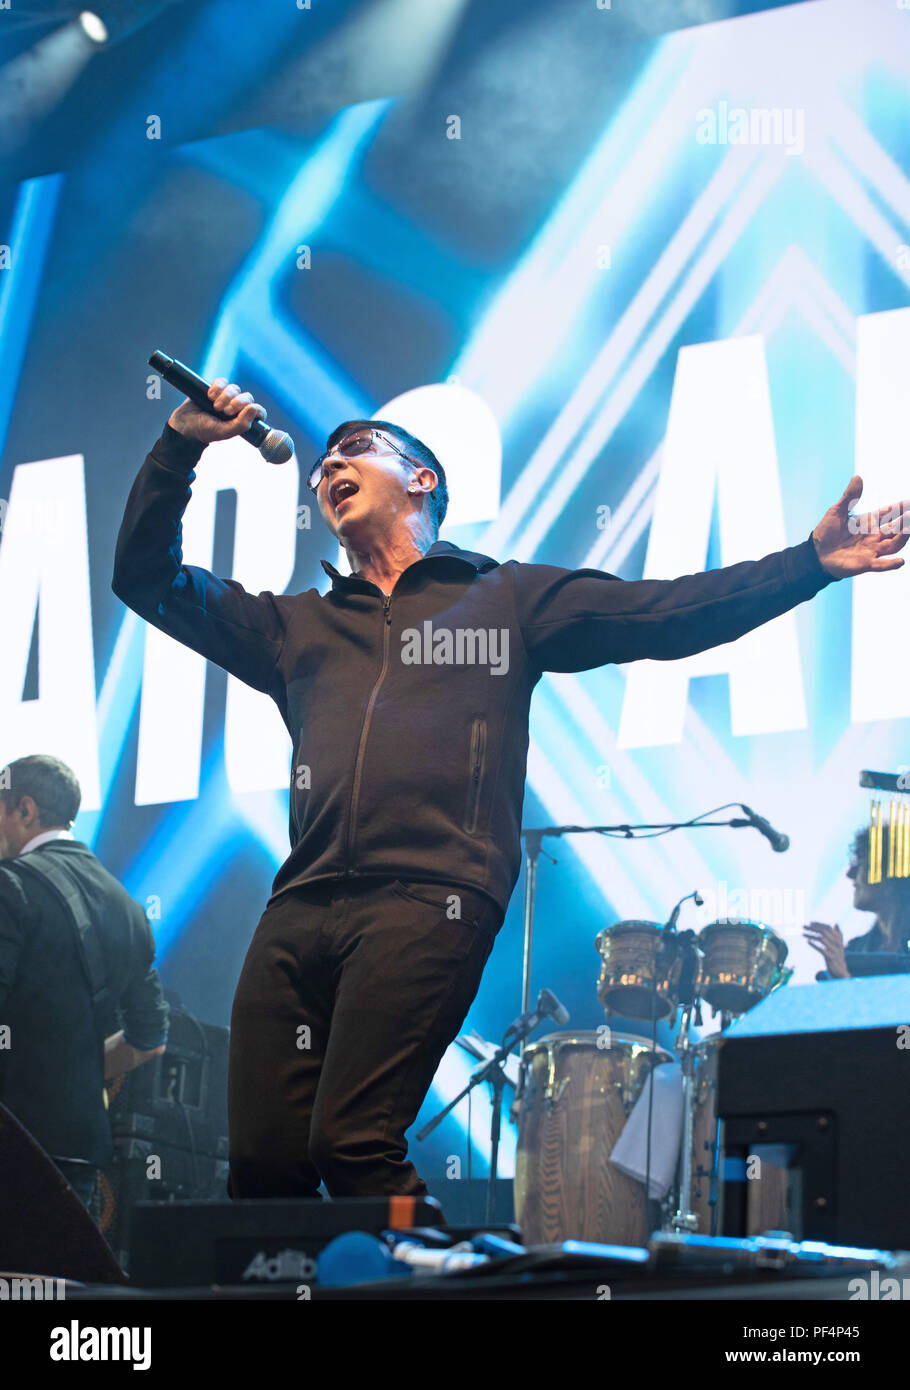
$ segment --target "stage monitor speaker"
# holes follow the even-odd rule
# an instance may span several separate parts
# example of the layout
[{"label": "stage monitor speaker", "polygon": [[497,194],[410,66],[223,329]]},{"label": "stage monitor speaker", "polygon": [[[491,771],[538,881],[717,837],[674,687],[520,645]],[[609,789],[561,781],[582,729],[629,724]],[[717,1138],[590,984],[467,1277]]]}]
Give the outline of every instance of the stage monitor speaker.
[{"label": "stage monitor speaker", "polygon": [[317,1255],[334,1237],[352,1230],[379,1235],[385,1230],[442,1225],[441,1205],[432,1198],[395,1197],[375,1198],[324,1199],[249,1199],[219,1202],[137,1203],[133,1209],[129,1269],[133,1284],[147,1288],[206,1287],[213,1285],[260,1287],[276,1283],[315,1284]]},{"label": "stage monitor speaker", "polygon": [[[837,981],[779,989],[730,1027],[721,1043],[718,1064],[718,1115],[723,1124],[726,1158],[745,1159],[748,1175],[760,1176],[762,1152],[772,1155],[775,1166],[784,1160],[790,1179],[796,1238],[887,1249],[910,1248],[910,1184],[906,1181],[910,1142],[910,978],[904,975]],[[743,1204],[728,1184],[724,1194],[724,1234],[743,1235]]]},{"label": "stage monitor speaker", "polygon": [[107,1244],[85,1208],[54,1163],[27,1130],[0,1103],[0,1270],[95,1283],[124,1284],[128,1281]]}]

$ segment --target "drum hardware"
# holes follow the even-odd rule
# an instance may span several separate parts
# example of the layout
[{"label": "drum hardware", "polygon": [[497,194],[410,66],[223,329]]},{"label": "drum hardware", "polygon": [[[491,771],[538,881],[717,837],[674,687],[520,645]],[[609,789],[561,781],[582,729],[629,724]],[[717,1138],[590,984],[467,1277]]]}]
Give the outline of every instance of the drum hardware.
[{"label": "drum hardware", "polygon": [[554,1110],[559,1103],[564,1092],[570,1081],[570,1078],[566,1077],[555,1086],[555,1090],[553,1087],[548,1087],[545,1099],[547,1106],[550,1111]]},{"label": "drum hardware", "polygon": [[[691,1200],[693,1174],[692,1170],[694,1142],[694,1072],[695,1052],[689,1030],[694,1016],[697,1027],[702,1023],[698,993],[699,956],[694,932],[684,933],[685,967],[681,975],[681,988],[682,1020],[674,1048],[681,1063],[683,1090],[683,1122],[681,1172],[679,1187],[679,1204],[671,1219],[670,1228],[678,1232],[694,1232],[698,1230],[698,1216],[692,1209]],[[695,894],[696,901],[700,900],[700,895]]]},{"label": "drum hardware", "polygon": [[694,1078],[694,1052],[689,1034],[693,1006],[687,1005],[683,1011],[682,1027],[676,1041],[676,1051],[681,1060],[683,1089],[683,1127],[681,1143],[681,1171],[679,1185],[679,1204],[669,1223],[669,1229],[679,1232],[697,1232],[699,1223],[697,1214],[691,1210],[691,1198],[693,1178],[694,1116],[693,1092]]},{"label": "drum hardware", "polygon": [[[723,1140],[722,1126],[716,1118],[716,1080],[717,1048],[734,1017],[745,1012],[792,977],[792,970],[783,968],[788,946],[765,924],[730,918],[707,924],[695,938],[700,956],[692,1007],[697,1011],[702,997],[721,1015],[720,1035],[693,1045],[690,1035],[690,1016],[685,1009],[676,1048],[683,1068],[683,1131],[681,1147],[678,1209],[665,1223],[666,1230],[717,1235],[720,1222],[719,1201]],[[712,1155],[707,1168],[700,1160],[704,1151]],[[707,1179],[707,1201],[702,1195]]]},{"label": "drum hardware", "polygon": [[[543,1100],[548,1112],[553,1113],[571,1079],[567,1076],[557,1082],[556,1055],[556,1050],[548,1046],[547,1051],[547,1075],[546,1084],[543,1091]],[[521,1068],[519,1084],[511,1112],[512,1121],[517,1120],[517,1112],[520,1106],[525,1075],[525,1070]]]}]

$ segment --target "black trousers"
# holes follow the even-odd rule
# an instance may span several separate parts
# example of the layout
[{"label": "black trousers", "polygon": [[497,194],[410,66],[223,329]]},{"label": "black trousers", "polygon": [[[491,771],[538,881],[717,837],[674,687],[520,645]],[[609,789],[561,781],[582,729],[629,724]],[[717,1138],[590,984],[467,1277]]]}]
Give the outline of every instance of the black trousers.
[{"label": "black trousers", "polygon": [[472,1002],[504,914],[482,891],[456,886],[374,879],[342,886],[332,882],[291,890],[270,903],[257,926],[239,980],[232,1011],[229,1066],[230,1194],[233,1198],[316,1196],[321,1178],[331,1197],[394,1194],[423,1196],[428,1190],[407,1157],[405,1135],[425,1097],[443,1053],[457,1035]]}]

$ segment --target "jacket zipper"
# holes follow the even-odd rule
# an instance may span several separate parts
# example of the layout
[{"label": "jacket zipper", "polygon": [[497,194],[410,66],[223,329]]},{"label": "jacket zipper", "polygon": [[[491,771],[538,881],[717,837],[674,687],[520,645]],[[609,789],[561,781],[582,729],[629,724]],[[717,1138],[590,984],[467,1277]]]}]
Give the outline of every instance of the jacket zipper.
[{"label": "jacket zipper", "polygon": [[469,798],[464,821],[464,829],[469,833],[475,833],[477,825],[481,790],[485,761],[486,737],[486,721],[482,718],[477,718],[473,721],[470,754],[470,781]]},{"label": "jacket zipper", "polygon": [[391,619],[390,615],[391,595],[383,595],[383,656],[380,671],[372,689],[363,721],[355,764],[349,815],[345,877],[352,877],[354,873],[353,862],[354,828],[357,804],[359,800],[365,744],[377,695],[388,668]]}]

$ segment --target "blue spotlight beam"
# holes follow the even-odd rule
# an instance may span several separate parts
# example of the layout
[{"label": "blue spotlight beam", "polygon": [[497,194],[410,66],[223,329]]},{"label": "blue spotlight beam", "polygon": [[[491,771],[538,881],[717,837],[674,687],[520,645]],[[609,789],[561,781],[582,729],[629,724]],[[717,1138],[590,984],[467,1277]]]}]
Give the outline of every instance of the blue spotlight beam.
[{"label": "blue spotlight beam", "polygon": [[25,181],[20,187],[9,235],[10,268],[0,276],[0,456],[5,445],[22,366],[31,329],[34,310],[64,176],[57,174]]}]

